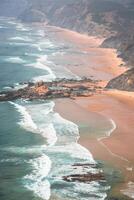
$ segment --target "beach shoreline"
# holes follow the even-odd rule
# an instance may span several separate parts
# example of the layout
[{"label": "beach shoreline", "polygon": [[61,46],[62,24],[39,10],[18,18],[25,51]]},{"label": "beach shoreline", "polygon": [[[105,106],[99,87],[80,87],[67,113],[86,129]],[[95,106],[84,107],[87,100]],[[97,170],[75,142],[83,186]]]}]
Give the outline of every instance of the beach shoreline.
[{"label": "beach shoreline", "polygon": [[[133,102],[133,94],[131,93],[119,91],[108,91],[108,90],[95,95],[88,97],[76,98],[75,100],[65,99],[60,99],[55,101],[56,105],[55,107],[55,111],[60,113],[62,117],[74,122],[79,126],[80,130],[80,136],[79,143],[90,151],[95,159],[104,161],[122,171],[124,182],[118,185],[118,189],[114,187],[113,191],[117,194],[122,190],[123,192],[126,187],[128,183],[134,181],[133,172],[134,168],[133,151],[133,136],[132,132],[134,127],[133,128],[132,122],[134,118],[133,112],[134,106],[131,102]],[[101,80],[105,88],[107,83],[110,79],[123,73],[127,69],[124,67],[120,67],[123,63],[122,59],[117,56],[116,50],[110,49],[103,49],[99,47],[101,42],[97,40],[94,47],[93,44],[94,38],[86,36],[86,39],[84,36],[74,32],[65,30],[65,35],[63,28],[62,31],[58,33],[58,38],[62,33],[62,40],[66,39],[66,42],[73,42],[74,46],[81,49],[79,51],[93,52],[97,52],[94,56],[93,63],[96,59],[98,63],[104,66],[98,69],[98,64],[95,63],[96,66],[84,66],[84,70],[78,67],[76,68],[70,64],[69,69],[74,73],[80,76],[89,76],[92,74],[93,79],[98,79],[97,72],[102,77]],[[113,120],[115,125],[108,136],[94,136],[88,132],[90,130],[88,126],[89,122],[93,124],[97,123],[98,129],[103,124],[105,120]],[[90,61],[91,57],[90,56],[83,62],[85,63]],[[87,41],[85,46],[83,40],[82,42],[83,37]],[[72,57],[67,57],[68,60],[72,61]],[[85,129],[81,128],[81,123],[83,127],[87,127]],[[92,46],[93,47],[89,47],[90,41]],[[125,123],[128,123],[129,127],[125,125]],[[81,37],[80,41],[77,39]],[[107,66],[111,66],[108,69]]]}]

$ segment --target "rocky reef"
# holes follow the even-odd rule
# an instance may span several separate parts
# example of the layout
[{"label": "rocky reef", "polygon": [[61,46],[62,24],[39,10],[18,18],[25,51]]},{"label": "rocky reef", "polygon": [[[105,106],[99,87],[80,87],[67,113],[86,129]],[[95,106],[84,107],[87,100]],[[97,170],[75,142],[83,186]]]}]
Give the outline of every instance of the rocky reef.
[{"label": "rocky reef", "polygon": [[[89,163],[83,164],[78,163],[73,165],[72,166],[72,167],[75,173],[75,170],[82,171],[82,173],[76,173],[69,175],[63,176],[62,179],[67,182],[80,182],[89,183],[93,181],[104,181],[105,179],[105,177],[101,170],[100,171],[99,167],[94,164],[87,164]],[[94,173],[89,170],[92,168],[97,169],[97,172]]]},{"label": "rocky reef", "polygon": [[82,182],[86,182],[87,183],[93,181],[105,180],[104,175],[101,173],[94,174],[90,173],[86,174],[74,174],[62,177],[64,178],[62,179],[68,182],[77,182],[75,181]]},{"label": "rocky reef", "polygon": [[41,81],[36,83],[30,83],[32,82],[26,83],[24,83],[28,85],[27,86],[18,90],[14,89],[8,91],[4,91],[0,92],[0,101],[9,101],[19,99],[27,99],[31,100],[38,99],[45,99],[43,100],[58,98],[74,98],[78,96],[81,97],[91,96],[93,94],[97,92],[100,92],[102,89],[99,84],[99,81],[95,81],[90,79],[85,78],[81,80],[65,80],[67,79],[58,80],[51,82],[45,82]]}]

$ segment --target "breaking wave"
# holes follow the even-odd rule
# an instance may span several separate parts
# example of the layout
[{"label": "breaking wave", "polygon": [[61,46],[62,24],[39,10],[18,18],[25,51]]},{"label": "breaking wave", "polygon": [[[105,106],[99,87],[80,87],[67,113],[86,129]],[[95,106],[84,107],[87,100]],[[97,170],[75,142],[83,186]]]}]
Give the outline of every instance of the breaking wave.
[{"label": "breaking wave", "polygon": [[[52,102],[29,103],[31,102],[23,103],[24,105],[12,102],[9,103],[14,106],[20,114],[20,119],[18,123],[21,127],[34,133],[39,134],[45,138],[47,143],[43,146],[40,146],[41,156],[30,160],[29,163],[31,165],[32,169],[31,173],[26,175],[23,179],[24,185],[27,189],[31,190],[38,196],[43,199],[48,200],[53,192],[55,192],[55,189],[53,189],[53,186],[57,187],[57,185],[61,184],[65,185],[65,186],[62,190],[58,191],[60,196],[63,198],[65,198],[67,194],[71,200],[72,191],[73,192],[78,194],[73,198],[77,200],[79,195],[84,194],[89,194],[89,199],[93,199],[92,196],[95,195],[97,199],[104,200],[106,196],[106,191],[110,188],[102,186],[99,182],[92,182],[88,184],[80,183],[72,183],[74,184],[67,187],[66,186],[67,183],[62,180],[62,176],[72,174],[87,172],[98,173],[99,169],[91,167],[96,164],[91,153],[85,148],[79,144],[77,142],[79,138],[79,130],[77,125],[63,118],[57,113],[53,111],[55,104],[51,101]],[[84,169],[80,167],[74,169],[72,166],[78,163],[88,163],[92,165],[89,169]],[[86,200],[86,198],[82,198],[80,199]]]}]

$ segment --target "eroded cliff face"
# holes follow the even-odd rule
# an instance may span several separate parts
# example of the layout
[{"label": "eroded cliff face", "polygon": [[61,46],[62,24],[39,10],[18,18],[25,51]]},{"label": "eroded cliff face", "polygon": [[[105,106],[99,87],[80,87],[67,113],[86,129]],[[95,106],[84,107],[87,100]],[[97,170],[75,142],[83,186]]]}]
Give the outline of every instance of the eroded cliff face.
[{"label": "eroded cliff face", "polygon": [[133,0],[124,0],[126,1],[118,0],[67,0],[69,1],[63,0],[18,0],[0,0],[0,15],[16,16],[20,19],[25,22],[45,22],[54,25],[66,28],[87,34],[101,36],[109,37],[114,36],[118,33],[124,33],[127,28],[127,31],[133,27],[134,23],[134,4]]},{"label": "eroded cliff face", "polygon": [[118,34],[112,37],[110,37],[103,42],[102,47],[109,48],[109,47],[112,48],[116,48],[118,51],[119,56],[123,58],[125,61],[128,67],[129,66],[130,68],[134,67],[134,26],[131,27],[133,28],[129,28],[127,29],[126,27],[126,31],[118,33]]},{"label": "eroded cliff face", "polygon": [[[132,0],[78,0],[4,0],[0,0],[0,15],[12,16],[16,17],[24,22],[42,22],[48,24],[62,27],[77,31],[84,34],[93,35],[101,37],[106,37],[106,39],[102,45],[102,47],[110,47],[118,49],[119,54],[125,61],[129,67],[134,67],[134,1]],[[131,73],[134,73],[132,70]]]},{"label": "eroded cliff face", "polygon": [[[27,21],[27,18],[29,14],[29,20],[31,16],[31,21],[37,20],[35,18],[33,19],[31,14],[31,10],[35,10],[37,11],[36,16],[38,19],[38,12],[44,14],[49,22],[50,23],[60,26],[73,29],[79,31],[84,32],[86,33],[91,32],[91,28],[95,28],[95,24],[96,26],[98,25],[102,30],[104,25],[106,31],[107,28],[111,32],[112,31],[120,31],[125,29],[124,25],[125,25],[129,26],[134,19],[133,12],[134,4],[133,6],[133,1],[129,0],[125,0],[125,2],[120,0],[67,0],[69,1],[61,0],[31,0],[33,1],[27,0],[28,4],[28,6],[26,12],[25,14],[25,10],[20,16],[20,19]],[[28,14],[27,10],[30,10]],[[100,33],[97,34],[101,34],[101,31]]]},{"label": "eroded cliff face", "polygon": [[[44,0],[46,1],[41,0],[37,1],[38,0],[32,0],[34,1],[27,0],[29,5],[27,10],[22,13],[19,17],[22,20],[27,22],[40,21],[45,21],[45,20],[50,24],[78,31],[79,32],[92,35],[96,35],[103,36],[107,37],[115,33],[117,25],[116,26],[117,20],[119,21],[118,13],[124,9],[124,5],[118,0],[117,1],[113,0],[112,1],[108,0],[71,0],[67,1],[61,0]],[[44,14],[44,17],[40,17],[41,15],[43,16]]]},{"label": "eroded cliff face", "polygon": [[124,0],[126,1],[118,0],[67,0],[69,1],[61,0],[31,0],[33,1],[27,0],[28,5],[26,10],[19,15],[19,19],[26,22],[44,22],[49,24],[66,28],[80,32],[85,34],[98,36],[107,38],[102,46],[116,48],[123,59],[127,61],[128,65],[134,66],[134,58],[133,60],[134,54],[134,0]]},{"label": "eroded cliff face", "polygon": [[134,91],[134,68],[129,70],[128,71],[121,75],[110,81],[106,87],[106,88],[111,89],[116,89],[126,91]]}]

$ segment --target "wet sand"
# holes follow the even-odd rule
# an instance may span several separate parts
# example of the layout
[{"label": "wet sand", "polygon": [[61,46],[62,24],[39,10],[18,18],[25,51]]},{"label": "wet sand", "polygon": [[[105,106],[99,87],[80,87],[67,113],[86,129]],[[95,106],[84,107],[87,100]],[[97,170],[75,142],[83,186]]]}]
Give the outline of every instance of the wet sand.
[{"label": "wet sand", "polygon": [[[134,139],[134,94],[132,93],[117,91],[105,91],[100,94],[97,94],[91,97],[85,98],[78,98],[75,100],[66,99],[56,100],[56,106],[55,110],[59,112],[63,117],[74,122],[79,125],[80,131],[80,138],[79,143],[86,147],[93,154],[94,158],[98,160],[102,160],[121,170],[124,176],[124,180],[118,187],[113,189],[117,193],[127,187],[128,182],[134,182],[134,153],[133,155],[134,147],[133,143]],[[71,31],[61,29],[56,33],[56,37],[66,43],[71,44],[71,48],[73,48],[75,53],[64,55],[57,59],[60,64],[64,61],[69,69],[74,73],[80,76],[92,77],[93,79],[102,80],[103,86],[112,78],[124,72],[126,68],[120,66],[124,64],[121,58],[117,57],[117,53],[116,50],[110,49],[103,49],[99,47],[103,40],[104,39],[97,39],[94,37],[90,37],[79,34]],[[116,126],[112,129],[110,121],[112,119]],[[107,135],[103,136],[104,131]],[[79,54],[78,55],[78,51],[83,53]],[[107,132],[107,130],[111,130],[111,132]]]},{"label": "wet sand", "polygon": [[[68,51],[64,54],[58,53],[50,59],[53,60],[54,58],[54,62],[58,65],[64,66],[69,70],[75,74],[81,77],[85,76],[86,77],[98,80],[108,81],[116,76],[117,76],[126,71],[125,65],[122,59],[118,57],[117,56],[116,50],[112,49],[102,48],[99,47],[102,43],[104,40],[104,38],[98,38],[91,36],[90,37],[76,32],[65,29],[53,27],[49,27],[48,30],[47,35],[48,33],[50,38],[50,35],[52,39],[56,38],[56,42],[57,41],[65,45],[68,49]],[[53,30],[55,30],[54,34]]]},{"label": "wet sand", "polygon": [[[128,96],[123,98],[123,103],[117,96],[113,94],[103,94],[94,96],[87,98],[78,98],[74,101],[69,99],[62,99],[56,100],[56,110],[65,118],[72,121],[78,125],[80,130],[80,136],[79,143],[87,148],[93,155],[96,160],[104,161],[114,167],[121,170],[123,174],[124,178],[123,182],[114,188],[113,189],[114,192],[117,193],[121,190],[126,189],[129,182],[134,182],[134,165],[133,146],[134,136],[133,131],[134,126],[133,122],[134,116],[133,108],[129,105]],[[116,123],[116,128],[109,137],[106,136],[107,132],[111,127],[109,127],[109,123],[108,119],[112,119]],[[104,127],[106,128],[104,130],[106,138],[100,140],[102,132]],[[125,100],[126,105],[123,104]]]}]

